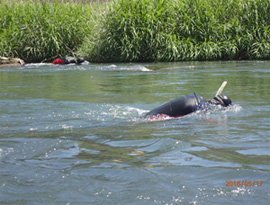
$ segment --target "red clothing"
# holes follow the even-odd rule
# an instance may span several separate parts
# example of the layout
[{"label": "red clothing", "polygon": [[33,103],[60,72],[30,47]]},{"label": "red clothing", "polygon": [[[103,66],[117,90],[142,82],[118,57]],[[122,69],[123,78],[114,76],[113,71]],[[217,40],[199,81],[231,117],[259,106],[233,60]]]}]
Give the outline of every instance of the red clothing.
[{"label": "red clothing", "polygon": [[61,59],[55,59],[52,64],[64,64],[65,60]]}]

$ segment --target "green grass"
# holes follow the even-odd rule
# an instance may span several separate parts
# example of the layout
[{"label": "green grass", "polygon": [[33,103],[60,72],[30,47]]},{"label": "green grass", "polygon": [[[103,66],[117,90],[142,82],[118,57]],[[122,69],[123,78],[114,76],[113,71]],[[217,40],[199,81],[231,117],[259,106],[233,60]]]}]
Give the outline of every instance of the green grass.
[{"label": "green grass", "polygon": [[56,1],[53,3],[49,2],[29,1],[1,1],[0,12],[0,56],[17,56],[29,62],[33,62],[50,61],[59,56],[65,56],[78,49],[84,41],[85,35],[91,35],[96,23],[98,14],[94,15],[100,9],[93,3],[75,3],[71,2],[63,3]]},{"label": "green grass", "polygon": [[198,60],[232,60],[247,59],[252,60],[259,59],[270,60],[270,5],[269,0],[114,0],[107,3],[103,1],[93,2],[85,0],[67,1],[58,0],[28,1],[24,2],[17,0],[0,0],[0,56],[16,56],[30,62],[50,61],[56,57],[67,55],[72,51],[77,52],[91,62],[127,62],[150,61],[175,61]]},{"label": "green grass", "polygon": [[94,41],[90,40],[86,46],[88,49],[88,58],[93,61],[117,61],[121,62],[126,61],[172,61],[195,60],[220,60],[243,59],[270,59],[270,19],[269,15],[270,11],[269,0],[120,0],[114,2],[107,13],[106,20],[100,33],[99,38]]}]

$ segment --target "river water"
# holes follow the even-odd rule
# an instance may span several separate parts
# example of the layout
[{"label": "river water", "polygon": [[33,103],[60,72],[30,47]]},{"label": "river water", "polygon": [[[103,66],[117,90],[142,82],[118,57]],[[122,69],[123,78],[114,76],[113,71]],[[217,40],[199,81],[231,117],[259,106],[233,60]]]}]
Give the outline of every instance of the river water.
[{"label": "river water", "polygon": [[[104,64],[72,65],[28,64],[24,67],[0,67],[0,204],[241,204],[267,204],[270,200],[270,131],[269,127],[270,95],[270,61],[228,61],[222,62],[142,63],[138,64]],[[140,117],[150,110],[170,100],[195,92],[208,99],[212,98],[224,80],[229,81],[223,93],[231,97],[234,106],[226,109],[219,109],[208,112],[200,112],[176,119],[145,120]]]}]

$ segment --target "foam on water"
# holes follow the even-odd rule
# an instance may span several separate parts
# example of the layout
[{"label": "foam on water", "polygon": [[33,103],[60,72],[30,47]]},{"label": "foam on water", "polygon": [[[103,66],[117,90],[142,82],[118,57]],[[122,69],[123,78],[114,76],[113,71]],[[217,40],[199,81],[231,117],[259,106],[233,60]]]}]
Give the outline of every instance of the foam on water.
[{"label": "foam on water", "polygon": [[138,64],[120,64],[116,65],[114,64],[111,64],[107,65],[103,65],[97,68],[101,70],[112,71],[141,71],[146,72],[151,71],[151,70],[142,65]]},{"label": "foam on water", "polygon": [[140,64],[131,64],[133,63],[127,64],[116,64],[118,65],[112,64],[106,64],[100,65],[90,63],[86,61],[86,62],[83,63],[79,65],[74,64],[60,65],[54,65],[51,63],[33,63],[27,64],[23,67],[17,67],[25,71],[39,71],[43,68],[45,67],[49,70],[46,72],[58,71],[77,70],[88,70],[90,69],[108,71],[139,71],[146,72],[153,71]]}]

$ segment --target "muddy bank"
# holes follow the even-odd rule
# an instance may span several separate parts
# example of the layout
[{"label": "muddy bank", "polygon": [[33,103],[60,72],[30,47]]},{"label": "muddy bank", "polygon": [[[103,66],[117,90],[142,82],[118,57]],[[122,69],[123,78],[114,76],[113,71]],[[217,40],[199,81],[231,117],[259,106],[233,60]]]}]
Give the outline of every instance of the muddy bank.
[{"label": "muddy bank", "polygon": [[25,63],[22,59],[18,58],[4,57],[0,57],[0,67],[3,66],[24,66],[25,64]]}]

